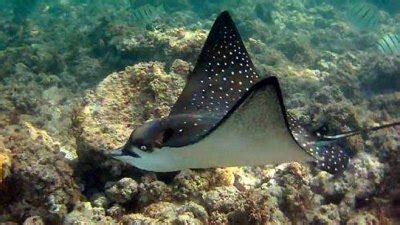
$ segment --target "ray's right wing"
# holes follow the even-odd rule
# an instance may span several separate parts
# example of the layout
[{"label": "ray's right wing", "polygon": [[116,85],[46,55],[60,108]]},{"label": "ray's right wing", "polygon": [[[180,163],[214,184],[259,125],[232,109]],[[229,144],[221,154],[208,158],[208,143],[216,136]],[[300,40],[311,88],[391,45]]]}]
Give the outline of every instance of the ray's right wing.
[{"label": "ray's right wing", "polygon": [[326,171],[332,174],[340,174],[346,169],[349,162],[349,157],[345,150],[340,146],[337,140],[323,140],[322,136],[318,137],[307,131],[300,125],[298,121],[288,114],[289,127],[295,140],[305,151],[316,159],[317,167],[322,170]]}]

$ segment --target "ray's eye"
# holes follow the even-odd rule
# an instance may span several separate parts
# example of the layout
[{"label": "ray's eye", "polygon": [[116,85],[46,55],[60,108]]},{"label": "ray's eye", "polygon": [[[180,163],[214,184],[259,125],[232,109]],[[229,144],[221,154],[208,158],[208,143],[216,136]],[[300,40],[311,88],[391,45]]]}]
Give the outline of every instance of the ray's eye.
[{"label": "ray's eye", "polygon": [[153,147],[150,145],[139,145],[139,149],[144,152],[152,152],[153,151]]}]

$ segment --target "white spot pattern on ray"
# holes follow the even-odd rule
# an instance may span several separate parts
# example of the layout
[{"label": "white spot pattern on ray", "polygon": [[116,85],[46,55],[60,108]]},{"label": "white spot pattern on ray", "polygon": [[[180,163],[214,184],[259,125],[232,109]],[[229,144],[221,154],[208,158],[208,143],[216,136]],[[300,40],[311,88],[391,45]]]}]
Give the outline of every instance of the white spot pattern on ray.
[{"label": "white spot pattern on ray", "polygon": [[335,141],[324,141],[318,140],[318,136],[311,135],[301,126],[300,126],[298,121],[292,117],[293,116],[288,115],[288,121],[290,129],[294,138],[299,145],[303,147],[304,150],[314,157],[317,161],[319,168],[333,174],[338,173],[344,170],[347,165],[349,160],[348,156]]},{"label": "white spot pattern on ray", "polygon": [[[225,34],[222,39],[216,41],[215,46],[211,46],[211,49],[222,49],[218,51],[208,51],[205,57],[210,60],[203,69],[203,72],[207,74],[208,80],[201,80],[201,84],[206,87],[199,93],[193,93],[192,104],[198,106],[196,110],[202,110],[203,106],[209,113],[225,114],[229,108],[231,108],[244,92],[248,91],[249,89],[259,78],[256,73],[250,73],[253,69],[247,58],[247,52],[241,47],[242,43],[234,39],[236,36],[234,29],[225,26],[222,32]],[[196,103],[200,98],[204,104],[200,105]],[[213,107],[216,104],[225,106],[223,108]],[[223,57],[220,57],[221,51],[225,51],[228,53],[223,53]],[[239,44],[232,44],[232,42],[237,43]],[[243,57],[239,57],[239,55],[243,55]],[[212,73],[207,71],[215,71]]]},{"label": "white spot pattern on ray", "polygon": [[[206,115],[216,118],[215,124],[205,124],[205,122],[197,122],[195,126],[193,123],[188,123],[183,127],[176,127],[176,129],[184,129],[179,133],[182,137],[186,135],[191,136],[195,136],[199,134],[204,134],[214,127],[217,123],[216,122],[223,118],[242,96],[246,92],[259,80],[258,76],[237,30],[230,17],[218,18],[210,32],[193,72],[189,75],[188,82],[177,102],[172,109],[170,116],[183,114],[194,115]],[[201,127],[201,129],[196,128]]]}]

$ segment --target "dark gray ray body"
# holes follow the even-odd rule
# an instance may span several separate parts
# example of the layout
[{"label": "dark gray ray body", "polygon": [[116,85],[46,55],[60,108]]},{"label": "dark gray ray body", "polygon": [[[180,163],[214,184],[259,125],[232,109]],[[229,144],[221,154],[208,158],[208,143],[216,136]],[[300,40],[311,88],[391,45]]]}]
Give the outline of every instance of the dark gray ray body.
[{"label": "dark gray ray body", "polygon": [[308,133],[291,118],[286,113],[279,84],[275,76],[260,80],[229,14],[225,11],[217,19],[204,46],[194,70],[189,76],[187,84],[178,100],[167,118],[146,124],[134,131],[126,145],[122,148],[123,152],[114,154],[115,157],[142,169],[162,172],[179,170],[189,168],[202,168],[232,166],[246,166],[293,161],[305,161],[313,158],[317,160],[319,168],[332,173],[339,173],[345,168],[348,162],[348,156],[332,141],[322,141],[318,138]]}]

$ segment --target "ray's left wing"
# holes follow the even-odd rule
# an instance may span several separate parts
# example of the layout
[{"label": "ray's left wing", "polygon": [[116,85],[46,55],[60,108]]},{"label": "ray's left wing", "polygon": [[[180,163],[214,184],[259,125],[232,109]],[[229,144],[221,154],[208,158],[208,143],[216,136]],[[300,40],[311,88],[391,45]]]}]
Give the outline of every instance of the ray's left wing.
[{"label": "ray's left wing", "polygon": [[172,127],[185,117],[184,122],[179,128],[175,128],[172,136],[167,144],[171,146],[183,146],[194,141],[215,127],[218,123],[238,101],[244,93],[248,91],[259,79],[256,70],[242,41],[239,33],[233,21],[228,12],[222,12],[218,17],[213,25],[197,61],[195,68],[188,76],[187,83],[177,101],[172,108],[168,118]]},{"label": "ray's left wing", "polygon": [[210,32],[195,66],[194,70],[189,74],[186,86],[171,111],[170,116],[181,114],[202,114],[204,113],[211,114],[217,118],[222,118],[246,91],[255,83],[259,80],[259,78],[239,34],[237,29],[228,12],[222,12],[216,20]]}]

